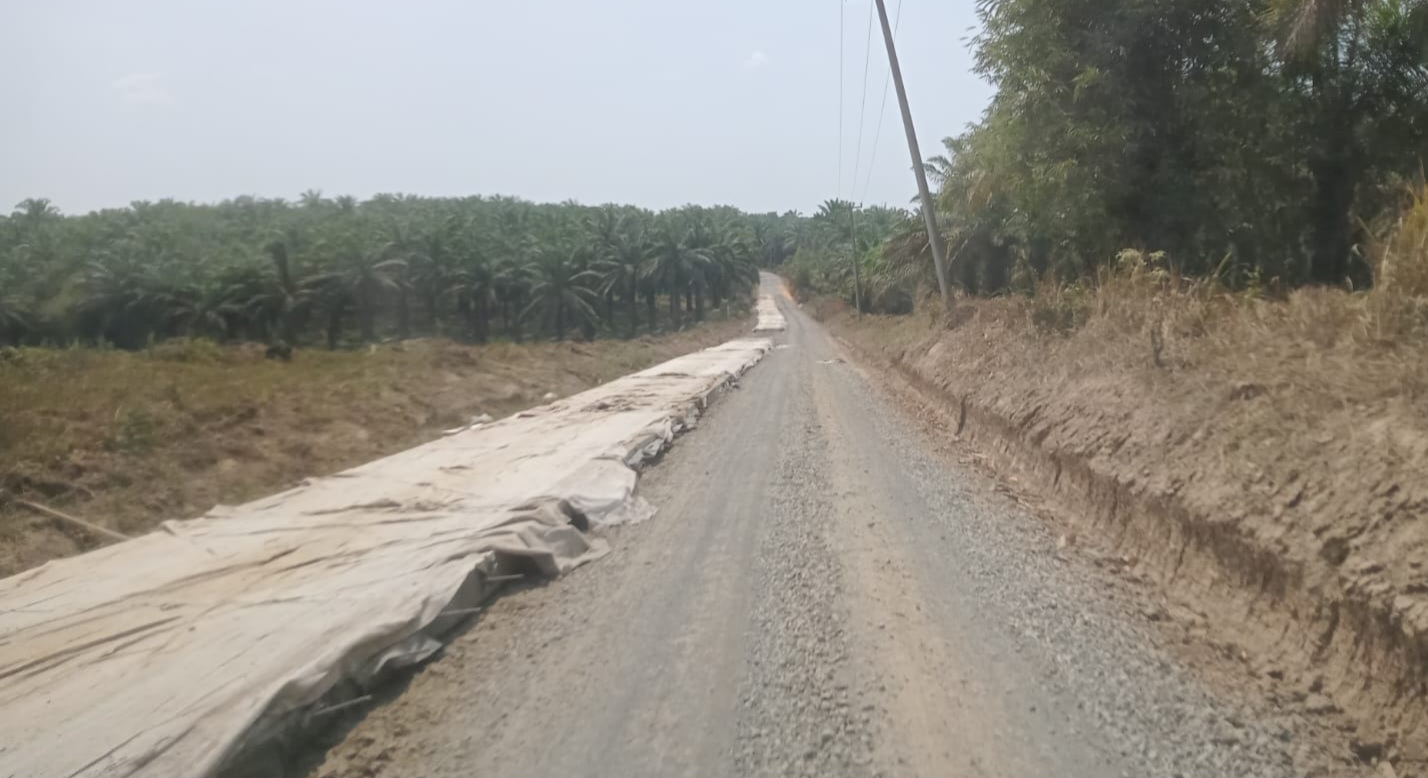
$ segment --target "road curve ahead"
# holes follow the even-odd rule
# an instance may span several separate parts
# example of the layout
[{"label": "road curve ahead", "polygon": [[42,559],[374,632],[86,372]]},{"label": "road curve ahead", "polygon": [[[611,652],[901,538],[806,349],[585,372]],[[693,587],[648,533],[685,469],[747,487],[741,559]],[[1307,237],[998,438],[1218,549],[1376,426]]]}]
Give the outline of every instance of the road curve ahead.
[{"label": "road curve ahead", "polygon": [[309,765],[318,775],[689,776],[1286,774],[1292,768],[1276,731],[1211,692],[1153,645],[1148,629],[1077,566],[1058,561],[1054,534],[940,449],[823,330],[792,303],[772,276],[763,278],[788,321],[775,349],[641,483],[642,494],[660,510],[650,522],[609,530],[613,554],[560,580],[506,594],[398,695],[367,712]]}]

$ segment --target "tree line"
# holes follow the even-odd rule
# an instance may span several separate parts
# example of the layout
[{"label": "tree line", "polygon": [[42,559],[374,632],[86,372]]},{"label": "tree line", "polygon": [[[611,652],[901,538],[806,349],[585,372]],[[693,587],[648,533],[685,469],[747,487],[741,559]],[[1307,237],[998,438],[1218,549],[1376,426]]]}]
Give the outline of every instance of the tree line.
[{"label": "tree line", "polygon": [[[1374,282],[1368,246],[1410,203],[1428,162],[1428,0],[979,0],[980,30],[972,37],[977,71],[996,87],[984,117],[963,134],[944,140],[945,153],[927,161],[955,280],[969,294],[993,294],[1029,289],[1045,278],[1067,283],[1091,277],[1127,248],[1163,257],[1182,274],[1270,290],[1313,284],[1362,288]],[[884,234],[870,221],[859,241],[883,240],[880,251],[830,251],[813,265],[832,268],[856,256],[874,288],[871,300],[900,305],[909,284],[935,285],[921,221],[906,220]],[[829,288],[852,300],[851,282],[841,278]],[[879,293],[878,284],[891,284],[898,294]]]},{"label": "tree line", "polygon": [[800,293],[834,293],[863,305],[864,309],[890,313],[904,313],[912,310],[916,285],[920,277],[917,262],[889,262],[887,247],[896,236],[921,220],[907,210],[878,205],[867,206],[840,199],[831,199],[824,202],[799,228],[792,253],[781,270]]},{"label": "tree line", "polygon": [[162,201],[66,217],[44,199],[25,200],[8,217],[0,216],[0,343],[105,344],[130,350],[164,338],[183,336],[334,348],[390,337],[445,336],[480,343],[499,338],[625,336],[676,329],[704,319],[707,311],[749,299],[760,265],[775,266],[794,250],[799,214],[747,214],[731,208],[690,206],[657,213],[634,207],[537,204],[506,197],[431,198],[383,194],[364,201],[307,191],[296,201],[242,197],[212,205]]}]

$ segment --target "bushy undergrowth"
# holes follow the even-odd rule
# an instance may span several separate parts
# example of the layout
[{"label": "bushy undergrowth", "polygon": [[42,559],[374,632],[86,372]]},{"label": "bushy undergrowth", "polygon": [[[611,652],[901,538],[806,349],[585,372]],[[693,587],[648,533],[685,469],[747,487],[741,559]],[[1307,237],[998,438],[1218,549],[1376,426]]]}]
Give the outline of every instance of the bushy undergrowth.
[{"label": "bushy undergrowth", "polygon": [[1098,321],[1122,329],[1145,331],[1148,347],[1157,352],[1166,338],[1194,338],[1233,331],[1245,337],[1297,338],[1324,350],[1342,345],[1387,347],[1428,338],[1428,189],[1419,189],[1401,218],[1368,247],[1367,255],[1374,272],[1374,286],[1361,290],[1306,287],[1274,295],[1258,282],[1231,289],[1215,277],[1190,278],[1178,275],[1163,254],[1124,250],[1115,263],[1100,271],[1092,282],[1078,281],[1069,284],[1044,281],[1025,301],[1025,311],[1030,329],[1048,335],[1067,335]]}]

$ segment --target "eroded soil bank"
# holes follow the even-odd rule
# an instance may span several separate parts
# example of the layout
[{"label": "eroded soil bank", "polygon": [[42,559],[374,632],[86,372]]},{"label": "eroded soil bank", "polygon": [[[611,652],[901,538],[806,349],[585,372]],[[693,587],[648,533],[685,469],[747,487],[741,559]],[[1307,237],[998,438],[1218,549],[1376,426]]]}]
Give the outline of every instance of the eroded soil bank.
[{"label": "eroded soil bank", "polygon": [[1428,362],[1428,346],[1337,335],[1354,312],[1340,293],[1305,292],[1284,301],[1150,301],[1100,305],[1069,326],[1024,298],[964,302],[952,316],[855,317],[841,304],[822,301],[808,306],[869,361],[889,368],[951,417],[956,432],[1004,474],[1049,499],[1076,530],[1114,549],[1105,562],[1158,585],[1170,606],[1156,618],[1174,619],[1241,664],[1248,678],[1286,706],[1333,721],[1352,757],[1387,774],[1428,774]]}]

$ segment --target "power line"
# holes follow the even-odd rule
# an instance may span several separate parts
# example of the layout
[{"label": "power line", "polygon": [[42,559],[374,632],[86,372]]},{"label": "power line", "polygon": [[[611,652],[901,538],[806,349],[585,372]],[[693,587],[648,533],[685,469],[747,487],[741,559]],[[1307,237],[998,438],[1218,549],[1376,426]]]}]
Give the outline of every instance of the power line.
[{"label": "power line", "polygon": [[845,91],[844,78],[845,66],[844,62],[845,34],[844,7],[847,0],[839,0],[840,15],[839,38],[839,110],[838,117],[839,131],[838,154],[838,179],[835,197],[841,197],[841,189],[843,177],[844,132],[845,116],[844,95]]},{"label": "power line", "polygon": [[[873,143],[870,153],[870,159],[862,197],[859,202],[866,201],[871,184],[871,180],[874,170],[874,162],[876,158],[881,132],[886,111],[886,104],[891,83],[891,70],[889,67],[885,80],[878,120]],[[902,0],[898,0],[893,31],[894,40],[900,25]]]},{"label": "power line", "polygon": [[861,152],[865,122],[866,103],[868,79],[871,57],[871,47],[874,7],[870,2],[865,46],[865,64],[863,76],[858,133],[852,184],[850,191],[850,202],[856,196],[858,173],[861,163]]},{"label": "power line", "polygon": [[858,138],[855,155],[855,164],[849,202],[850,238],[850,261],[853,270],[855,310],[860,318],[862,313],[862,300],[860,270],[860,260],[858,255],[857,214],[860,205],[856,205],[851,201],[857,194],[858,169],[861,163],[861,152],[866,119],[866,104],[868,77],[870,68],[873,13],[873,8],[870,3],[865,46],[865,55],[858,128]]}]

